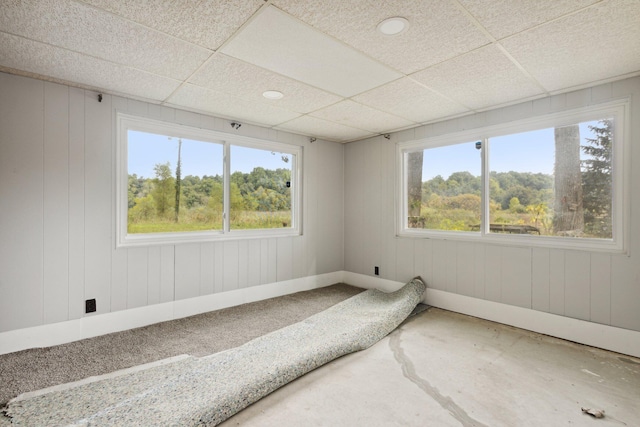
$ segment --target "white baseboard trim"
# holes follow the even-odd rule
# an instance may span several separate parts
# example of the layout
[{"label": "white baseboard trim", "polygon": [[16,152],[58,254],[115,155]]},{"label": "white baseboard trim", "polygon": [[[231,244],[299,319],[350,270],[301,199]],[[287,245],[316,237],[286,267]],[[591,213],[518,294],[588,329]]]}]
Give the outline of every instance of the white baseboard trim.
[{"label": "white baseboard trim", "polygon": [[[388,292],[398,289],[405,283],[344,271],[329,273],[182,300],[98,315],[90,315],[79,319],[0,333],[0,355],[31,348],[52,346],[175,319],[302,291],[324,287],[340,282],[367,289],[375,288]],[[640,358],[640,332],[566,317],[514,306],[479,299],[428,288],[422,301],[428,305],[552,336]]]},{"label": "white baseboard trim", "polygon": [[[427,288],[423,302],[432,306],[492,321],[591,346],[608,350],[640,358],[640,332],[586,321],[515,306],[499,303]],[[385,291],[392,291],[401,287],[404,283],[344,271],[344,283],[366,288],[375,288]]]},{"label": "white baseboard trim", "polygon": [[106,334],[141,327],[160,322],[182,318],[207,312],[298,292],[327,286],[344,281],[342,271],[278,282],[204,296],[96,315],[88,315],[79,319],[21,329],[0,333],[0,355],[27,349],[57,345]]}]

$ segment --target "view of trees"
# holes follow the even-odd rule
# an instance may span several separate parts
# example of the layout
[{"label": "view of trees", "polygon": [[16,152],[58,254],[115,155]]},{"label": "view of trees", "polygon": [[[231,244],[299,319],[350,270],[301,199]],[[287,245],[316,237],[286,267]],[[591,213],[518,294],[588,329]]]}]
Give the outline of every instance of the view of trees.
[{"label": "view of trees", "polygon": [[[135,233],[210,230],[221,230],[223,226],[223,177],[219,175],[201,177],[190,175],[182,177],[180,159],[174,176],[170,162],[154,165],[155,178],[138,177],[135,173],[128,176],[128,233]],[[230,220],[232,229],[265,228],[287,227],[291,225],[291,195],[290,190],[291,170],[282,168],[271,170],[256,166],[251,173],[234,172],[231,176],[230,189]]]},{"label": "view of trees", "polygon": [[[489,178],[489,206],[491,227],[492,231],[499,231],[499,225],[529,226],[534,227],[543,235],[556,235],[607,238],[612,238],[611,217],[612,190],[611,167],[611,142],[612,120],[600,120],[597,126],[588,126],[595,138],[586,138],[587,144],[580,146],[579,130],[577,125],[555,129],[556,161],[553,174],[521,172],[491,172]],[[464,231],[479,230],[482,209],[481,192],[481,177],[463,171],[453,173],[446,179],[439,175],[422,183],[420,202],[416,210],[415,190],[409,189],[409,227]],[[413,161],[422,161],[414,156]],[[584,154],[581,161],[580,152]]]}]

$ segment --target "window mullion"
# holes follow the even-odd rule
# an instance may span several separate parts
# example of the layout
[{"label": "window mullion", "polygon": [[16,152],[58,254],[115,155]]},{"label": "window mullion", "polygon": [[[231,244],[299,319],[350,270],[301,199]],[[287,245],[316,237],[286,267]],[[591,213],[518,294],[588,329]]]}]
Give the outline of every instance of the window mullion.
[{"label": "window mullion", "polygon": [[482,235],[487,234],[489,231],[490,211],[489,213],[490,201],[490,189],[489,154],[490,147],[489,144],[489,139],[485,137],[481,141],[481,168],[482,180],[481,203],[482,207],[481,218],[481,224],[480,231]]},{"label": "window mullion", "polygon": [[230,230],[230,144],[225,141],[224,144],[224,150],[223,181],[223,232],[227,234]]}]

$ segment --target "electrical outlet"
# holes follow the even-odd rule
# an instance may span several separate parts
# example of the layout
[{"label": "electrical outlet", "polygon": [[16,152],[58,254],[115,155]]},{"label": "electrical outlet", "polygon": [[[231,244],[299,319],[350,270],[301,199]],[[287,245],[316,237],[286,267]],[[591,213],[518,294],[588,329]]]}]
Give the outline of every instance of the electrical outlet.
[{"label": "electrical outlet", "polygon": [[379,274],[379,268],[380,267],[376,266],[374,268],[374,273],[377,277]]},{"label": "electrical outlet", "polygon": [[96,299],[89,299],[85,301],[85,313],[89,313],[96,312],[97,308],[96,303]]}]

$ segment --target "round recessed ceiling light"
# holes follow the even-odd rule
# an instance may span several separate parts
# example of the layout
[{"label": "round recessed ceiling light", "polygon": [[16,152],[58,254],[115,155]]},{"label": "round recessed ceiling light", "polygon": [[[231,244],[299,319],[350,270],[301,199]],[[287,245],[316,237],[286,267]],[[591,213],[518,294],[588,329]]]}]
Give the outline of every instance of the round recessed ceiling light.
[{"label": "round recessed ceiling light", "polygon": [[378,24],[377,29],[380,32],[385,35],[395,35],[399,34],[403,32],[408,28],[409,22],[408,20],[402,17],[392,17],[384,20]]},{"label": "round recessed ceiling light", "polygon": [[277,100],[283,98],[284,94],[282,92],[274,90],[268,90],[262,93],[263,97],[264,97],[271,100]]}]

